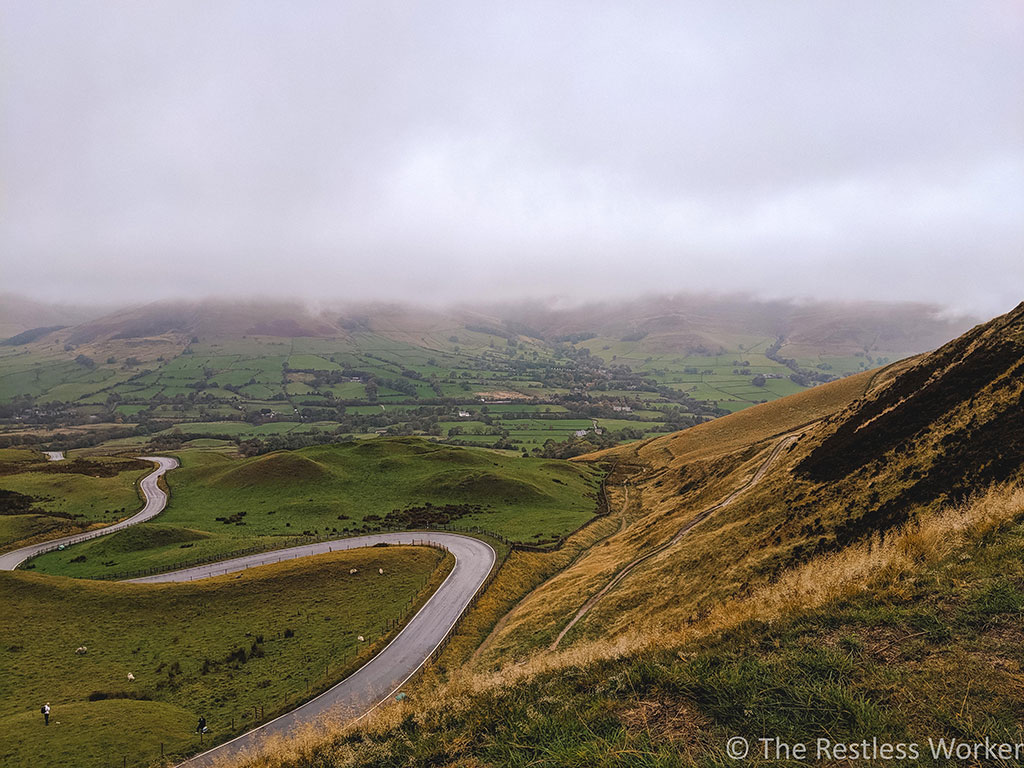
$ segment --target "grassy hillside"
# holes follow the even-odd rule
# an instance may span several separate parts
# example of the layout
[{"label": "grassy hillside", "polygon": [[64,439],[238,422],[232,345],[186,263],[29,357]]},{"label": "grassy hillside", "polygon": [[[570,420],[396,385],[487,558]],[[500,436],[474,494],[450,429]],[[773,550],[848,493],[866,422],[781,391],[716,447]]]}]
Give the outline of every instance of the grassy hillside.
[{"label": "grassy hillside", "polygon": [[[618,523],[599,547],[590,549],[515,606],[476,657],[482,663],[497,665],[510,656],[517,657],[550,644],[576,611],[620,569],[642,553],[669,540],[677,530],[703,508],[723,498],[752,475],[756,467],[765,460],[775,440],[809,422],[840,410],[864,392],[878,374],[867,373],[815,388],[807,392],[727,416],[671,436],[581,458],[578,463],[593,461],[614,465],[608,484],[611,515]],[[620,627],[650,614],[650,606],[639,600],[632,590],[635,582],[647,592],[661,592],[670,614],[693,610],[682,602],[674,580],[670,589],[644,568],[608,597],[623,610]],[[696,575],[722,567],[708,556],[700,564],[688,563]],[[697,578],[687,580],[698,588],[706,583]],[[687,494],[680,493],[683,476],[687,478]]]},{"label": "grassy hillside", "polygon": [[418,528],[450,523],[465,527],[477,526],[514,540],[538,545],[551,544],[597,515],[602,470],[598,464],[576,465],[557,460],[523,459],[490,451],[442,446],[413,438],[378,440],[320,446],[241,459],[213,451],[180,451],[182,466],[166,476],[171,492],[170,504],[153,525],[116,534],[34,559],[35,569],[63,575],[88,576],[132,570],[232,552],[251,546],[283,547],[282,537],[305,535],[353,535],[386,527]]},{"label": "grassy hillside", "polygon": [[[112,764],[149,765],[158,761],[161,743],[169,755],[187,752],[199,746],[194,730],[199,714],[205,715],[215,741],[252,726],[254,705],[263,721],[332,683],[382,645],[384,622],[408,616],[410,602],[432,590],[451,566],[451,557],[430,548],[389,547],[364,549],[289,562],[189,584],[143,585],[75,581],[23,572],[0,573],[0,619],[5,629],[0,659],[0,762],[7,768],[53,764],[106,768]],[[47,700],[53,709],[50,726],[45,728],[38,710]],[[83,656],[75,652],[80,645],[89,649]]]},{"label": "grassy hillside", "polygon": [[[573,466],[560,461],[523,460],[490,452],[439,446],[417,439],[380,439],[372,441],[321,446],[290,452],[279,452],[242,460],[229,459],[211,453],[186,456],[182,469],[168,476],[173,498],[162,522],[241,536],[319,531],[358,532],[385,523],[415,525],[419,523],[456,522],[462,525],[478,525],[516,540],[544,542],[565,534],[588,520],[595,512],[601,471],[595,466]],[[226,523],[215,520],[240,514],[242,518]]]},{"label": "grassy hillside", "polygon": [[[557,520],[563,532],[589,520],[558,552],[513,554],[410,704],[386,708],[376,719],[249,761],[248,765],[323,768],[381,765],[706,766],[727,762],[724,745],[729,736],[842,741],[948,738],[1019,740],[1024,596],[1024,493],[1020,488],[1024,450],[1024,305],[929,354],[833,382],[673,434],[558,463],[450,448],[418,440],[376,440],[235,459],[210,451],[185,454],[183,468],[171,474],[172,507],[144,539],[159,538],[163,552],[305,531],[354,533],[381,523],[453,514],[516,538],[558,535],[540,527]],[[610,514],[592,518],[598,471],[609,464]],[[144,558],[137,542],[112,538],[98,557]]]},{"label": "grassy hillside", "polygon": [[137,490],[137,482],[154,468],[151,463],[132,459],[109,457],[50,462],[37,451],[0,450],[0,549],[11,549],[27,541],[74,532],[99,524],[106,525],[128,516],[141,508],[141,500]]},{"label": "grassy hillside", "polygon": [[[231,763],[238,768],[354,768],[409,765],[694,767],[734,763],[725,753],[728,739],[743,736],[754,750],[744,765],[828,764],[838,745],[883,742],[915,744],[921,756],[909,764],[935,766],[951,764],[932,756],[929,740],[1021,743],[1020,677],[1024,631],[1024,489],[1007,485],[975,500],[832,555],[820,555],[747,598],[728,601],[680,631],[640,629],[611,642],[590,643],[491,675],[463,676],[428,700],[384,710],[372,719],[300,744],[277,744],[268,754]],[[813,760],[760,759],[757,739],[771,738],[808,744],[813,756],[819,739],[827,739],[829,752]]]}]

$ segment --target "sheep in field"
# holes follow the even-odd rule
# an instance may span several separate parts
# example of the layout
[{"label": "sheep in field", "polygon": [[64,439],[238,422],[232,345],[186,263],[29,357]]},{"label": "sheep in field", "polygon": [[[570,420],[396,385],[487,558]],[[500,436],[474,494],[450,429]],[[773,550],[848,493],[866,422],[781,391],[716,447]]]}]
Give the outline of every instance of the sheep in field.
[{"label": "sheep in field", "polygon": [[81,646],[76,649],[75,653],[78,655],[83,655],[87,653],[87,647],[83,646]]},{"label": "sheep in field", "polygon": [[133,673],[127,673],[127,678],[129,682],[133,682],[135,681],[135,677]]}]

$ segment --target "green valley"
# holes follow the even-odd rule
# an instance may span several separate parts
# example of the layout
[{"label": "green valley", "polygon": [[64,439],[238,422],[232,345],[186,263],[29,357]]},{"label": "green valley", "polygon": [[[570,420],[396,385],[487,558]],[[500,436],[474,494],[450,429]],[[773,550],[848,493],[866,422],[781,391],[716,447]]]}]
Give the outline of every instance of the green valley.
[{"label": "green valley", "polygon": [[110,442],[119,447],[177,448],[194,439],[222,439],[250,454],[378,435],[419,435],[450,444],[478,445],[549,457],[566,457],[683,428],[936,346],[966,326],[922,308],[759,303],[737,315],[737,302],[679,297],[651,303],[593,307],[530,315],[518,307],[438,310],[396,305],[352,306],[314,312],[302,304],[239,302],[162,303],[119,312],[77,326],[46,328],[13,336],[0,345],[0,445],[34,443],[74,448]]}]

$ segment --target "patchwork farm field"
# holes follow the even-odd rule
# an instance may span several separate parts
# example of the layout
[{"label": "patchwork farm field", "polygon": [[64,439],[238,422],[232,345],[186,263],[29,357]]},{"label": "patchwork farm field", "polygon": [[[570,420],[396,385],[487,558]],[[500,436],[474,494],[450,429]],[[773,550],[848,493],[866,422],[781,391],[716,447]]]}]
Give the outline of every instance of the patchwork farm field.
[{"label": "patchwork farm field", "polygon": [[[40,765],[73,765],[79,768],[107,768],[112,765],[149,766],[165,756],[185,754],[200,747],[195,727],[200,714],[207,719],[211,739],[222,740],[255,725],[288,709],[339,680],[383,646],[386,622],[407,618],[452,568],[452,557],[437,550],[417,547],[377,547],[306,558],[194,583],[149,585],[79,581],[19,571],[0,573],[0,617],[6,632],[0,655],[0,763],[7,768],[29,768]],[[44,727],[39,711],[40,701],[52,706],[50,727]]]},{"label": "patchwork farm field", "polygon": [[[165,318],[147,316],[101,338],[72,329],[46,334],[29,344],[0,345],[0,404],[36,405],[29,419],[60,421],[72,416],[95,425],[106,424],[153,439],[155,448],[177,448],[195,438],[224,438],[245,446],[248,454],[379,434],[420,436],[455,445],[484,446],[531,455],[564,458],[689,427],[709,419],[804,390],[820,382],[864,370],[899,355],[869,346],[801,343],[791,348],[782,336],[720,330],[702,334],[676,331],[546,334],[519,323],[421,316],[402,308],[311,323],[314,330],[301,332],[292,319],[267,320],[260,311],[233,324],[230,308],[213,307],[209,317],[188,317],[200,332],[158,331]],[[17,425],[0,423],[0,441]],[[81,446],[70,437],[47,445]]]}]

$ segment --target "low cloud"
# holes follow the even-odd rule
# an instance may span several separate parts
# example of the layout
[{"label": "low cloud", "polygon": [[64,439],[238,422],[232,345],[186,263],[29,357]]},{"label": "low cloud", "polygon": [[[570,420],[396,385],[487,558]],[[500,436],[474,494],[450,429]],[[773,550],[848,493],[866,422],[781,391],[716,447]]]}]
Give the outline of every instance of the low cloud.
[{"label": "low cloud", "polygon": [[1024,16],[1018,3],[680,3],[370,4],[187,2],[22,3],[1,1],[0,236],[5,288],[48,298],[103,301],[190,295],[266,293],[446,301],[548,296],[600,298],[654,291],[747,291],[763,295],[926,300],[985,315],[1004,310],[1024,297],[1024,47]]}]

